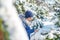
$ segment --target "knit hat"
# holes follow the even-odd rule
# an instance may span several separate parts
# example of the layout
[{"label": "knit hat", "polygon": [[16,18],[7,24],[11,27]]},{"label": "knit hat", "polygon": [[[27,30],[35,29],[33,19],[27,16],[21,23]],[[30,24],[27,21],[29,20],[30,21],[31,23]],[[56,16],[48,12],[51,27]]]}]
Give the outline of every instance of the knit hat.
[{"label": "knit hat", "polygon": [[33,15],[31,11],[26,11],[25,14],[25,18],[33,17]]}]

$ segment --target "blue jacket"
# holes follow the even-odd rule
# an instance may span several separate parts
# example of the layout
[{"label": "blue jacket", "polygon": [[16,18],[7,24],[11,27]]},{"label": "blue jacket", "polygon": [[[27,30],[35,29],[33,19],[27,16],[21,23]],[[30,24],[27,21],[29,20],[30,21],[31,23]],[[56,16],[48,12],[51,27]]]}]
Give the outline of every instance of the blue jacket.
[{"label": "blue jacket", "polygon": [[29,38],[30,40],[30,34],[34,32],[34,29],[30,29],[30,28],[26,22],[23,22],[25,28],[27,32]]},{"label": "blue jacket", "polygon": [[30,28],[24,19],[26,17],[22,14],[19,15],[19,16],[22,20],[24,26],[28,35],[28,36],[30,40],[30,34],[34,32],[34,29],[30,29]]}]

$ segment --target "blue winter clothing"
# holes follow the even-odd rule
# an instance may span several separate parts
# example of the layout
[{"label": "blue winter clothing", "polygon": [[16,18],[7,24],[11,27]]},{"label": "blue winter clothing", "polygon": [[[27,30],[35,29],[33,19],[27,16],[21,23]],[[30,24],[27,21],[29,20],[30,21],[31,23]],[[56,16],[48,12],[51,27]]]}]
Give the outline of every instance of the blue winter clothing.
[{"label": "blue winter clothing", "polygon": [[24,18],[25,18],[24,15],[19,15],[19,16],[22,20],[24,26],[28,35],[28,36],[30,40],[30,34],[34,32],[34,29],[30,29],[29,25],[27,24]]},{"label": "blue winter clothing", "polygon": [[30,28],[26,22],[23,22],[24,25],[28,35],[28,36],[30,40],[30,34],[34,32],[34,29],[30,29]]}]

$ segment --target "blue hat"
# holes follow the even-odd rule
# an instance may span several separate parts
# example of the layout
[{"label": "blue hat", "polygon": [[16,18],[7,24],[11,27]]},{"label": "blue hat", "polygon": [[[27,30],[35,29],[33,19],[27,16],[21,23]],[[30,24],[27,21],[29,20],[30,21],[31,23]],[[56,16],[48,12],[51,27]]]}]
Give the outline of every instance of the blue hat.
[{"label": "blue hat", "polygon": [[25,18],[33,17],[33,15],[31,11],[26,11],[25,14]]}]

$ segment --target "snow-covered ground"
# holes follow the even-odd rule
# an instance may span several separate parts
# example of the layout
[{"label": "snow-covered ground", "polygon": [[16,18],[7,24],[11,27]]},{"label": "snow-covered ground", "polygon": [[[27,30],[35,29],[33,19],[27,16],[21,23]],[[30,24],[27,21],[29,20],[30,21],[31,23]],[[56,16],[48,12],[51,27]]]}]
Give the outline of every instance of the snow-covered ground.
[{"label": "snow-covered ground", "polygon": [[[49,40],[49,39],[59,38],[56,35],[60,35],[60,27],[58,27],[55,25],[55,22],[57,21],[57,19],[54,20],[52,21],[49,20],[48,21],[45,20],[45,21],[41,21],[40,19],[36,19],[33,24],[37,25],[38,24],[38,26],[35,27],[39,27],[37,28],[38,32],[34,32],[31,34],[31,40],[45,40],[46,38],[48,38],[47,40]],[[40,28],[40,24],[42,24],[42,28]],[[40,24],[39,23],[40,22]],[[38,23],[36,24],[36,23]],[[60,37],[60,36],[59,36]]]},{"label": "snow-covered ground", "polygon": [[[50,39],[57,38],[57,36],[56,35],[60,35],[60,28],[58,28],[54,25],[48,25],[48,22],[46,26],[45,24],[42,28],[38,29],[40,31],[32,33],[31,36],[31,40],[44,40],[48,37]],[[53,34],[57,34],[55,35]]]}]

